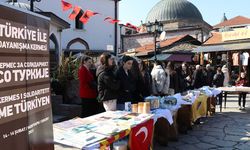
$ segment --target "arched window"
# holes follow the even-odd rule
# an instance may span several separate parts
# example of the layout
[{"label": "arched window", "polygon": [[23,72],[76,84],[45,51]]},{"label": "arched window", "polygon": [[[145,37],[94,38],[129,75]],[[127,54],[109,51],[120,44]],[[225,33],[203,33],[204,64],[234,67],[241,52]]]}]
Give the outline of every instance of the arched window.
[{"label": "arched window", "polygon": [[70,49],[70,48],[73,44],[78,43],[83,44],[81,45],[85,46],[85,49],[88,50],[89,48],[89,47],[88,43],[84,40],[80,38],[78,38],[71,40],[67,45],[67,47],[66,47],[69,51]]},{"label": "arched window", "polygon": [[84,24],[79,20],[82,15],[83,15],[83,12],[82,9],[76,17],[75,20],[75,28],[78,29],[84,29]]}]

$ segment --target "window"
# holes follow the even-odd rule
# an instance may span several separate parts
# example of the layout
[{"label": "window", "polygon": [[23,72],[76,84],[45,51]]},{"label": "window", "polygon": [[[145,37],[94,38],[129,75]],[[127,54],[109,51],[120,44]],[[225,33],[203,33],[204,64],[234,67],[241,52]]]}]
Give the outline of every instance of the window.
[{"label": "window", "polygon": [[84,24],[79,20],[82,15],[83,15],[83,12],[82,9],[76,17],[75,20],[75,28],[78,29],[84,29]]}]

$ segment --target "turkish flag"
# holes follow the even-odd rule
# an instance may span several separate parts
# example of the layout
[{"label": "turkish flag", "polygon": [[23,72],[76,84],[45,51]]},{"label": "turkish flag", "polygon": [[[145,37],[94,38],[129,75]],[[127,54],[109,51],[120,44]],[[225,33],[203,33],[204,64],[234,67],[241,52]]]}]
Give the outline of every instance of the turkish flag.
[{"label": "turkish flag", "polygon": [[63,11],[66,11],[72,8],[72,4],[69,3],[62,0],[61,0],[62,6]]},{"label": "turkish flag", "polygon": [[152,118],[151,120],[149,120],[144,123],[140,124],[133,128],[132,128],[130,136],[130,149],[133,150],[149,150],[151,146],[153,134],[154,122]]},{"label": "turkish flag", "polygon": [[74,20],[79,13],[80,13],[81,9],[79,6],[75,6],[72,12],[69,16],[69,19]]}]

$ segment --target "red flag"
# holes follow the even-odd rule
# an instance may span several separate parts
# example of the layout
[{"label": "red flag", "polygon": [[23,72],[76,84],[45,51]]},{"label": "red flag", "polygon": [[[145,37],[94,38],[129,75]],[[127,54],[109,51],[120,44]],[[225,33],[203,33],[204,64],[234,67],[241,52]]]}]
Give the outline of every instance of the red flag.
[{"label": "red flag", "polygon": [[89,17],[87,17],[83,15],[78,19],[83,23],[85,24],[89,21]]},{"label": "red flag", "polygon": [[108,17],[105,18],[104,21],[109,20],[114,20],[112,18],[108,16]]},{"label": "red flag", "polygon": [[112,19],[114,20],[110,20],[109,23],[114,24],[120,22],[120,20]]},{"label": "red flag", "polygon": [[150,120],[146,122],[136,126],[137,127],[132,128],[130,140],[130,149],[133,150],[149,150],[151,145],[153,134],[153,124],[154,122],[152,118],[151,120]]},{"label": "red flag", "polygon": [[71,14],[69,15],[69,19],[74,20],[79,13],[80,13],[81,9],[80,7],[76,6],[75,6]]},{"label": "red flag", "polygon": [[126,22],[126,26],[129,27],[133,24],[127,23]]},{"label": "red flag", "polygon": [[72,8],[72,4],[69,3],[62,0],[61,0],[62,6],[63,11],[66,11]]},{"label": "red flag", "polygon": [[141,28],[142,27],[138,27],[136,30],[138,31],[136,32],[140,32]]},{"label": "red flag", "polygon": [[85,15],[89,17],[89,18],[98,14],[100,14],[98,12],[94,12],[90,10],[86,10],[85,13]]},{"label": "red flag", "polygon": [[99,13],[88,10],[86,10],[82,16],[81,16],[79,20],[85,24],[89,21],[90,17],[94,16],[95,15],[99,14]]},{"label": "red flag", "polygon": [[137,30],[139,29],[135,26],[129,23],[128,24],[127,22],[126,27],[132,28],[136,30]]}]

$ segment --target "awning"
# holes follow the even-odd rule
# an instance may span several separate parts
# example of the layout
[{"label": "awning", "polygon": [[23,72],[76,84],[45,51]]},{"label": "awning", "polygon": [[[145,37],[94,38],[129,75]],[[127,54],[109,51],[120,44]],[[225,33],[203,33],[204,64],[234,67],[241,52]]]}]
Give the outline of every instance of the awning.
[{"label": "awning", "polygon": [[[168,59],[172,54],[157,54],[156,56],[157,60],[164,61]],[[150,60],[152,61],[155,60],[155,56],[154,56],[149,59]]]},{"label": "awning", "polygon": [[250,42],[248,43],[233,43],[229,44],[217,45],[203,46],[197,47],[196,50],[195,48],[193,52],[213,52],[222,51],[243,50],[249,50],[250,48]]},{"label": "awning", "polygon": [[184,62],[192,62],[192,59],[193,55],[183,54],[171,54],[171,55],[168,59],[167,57],[167,61],[171,61]]}]

